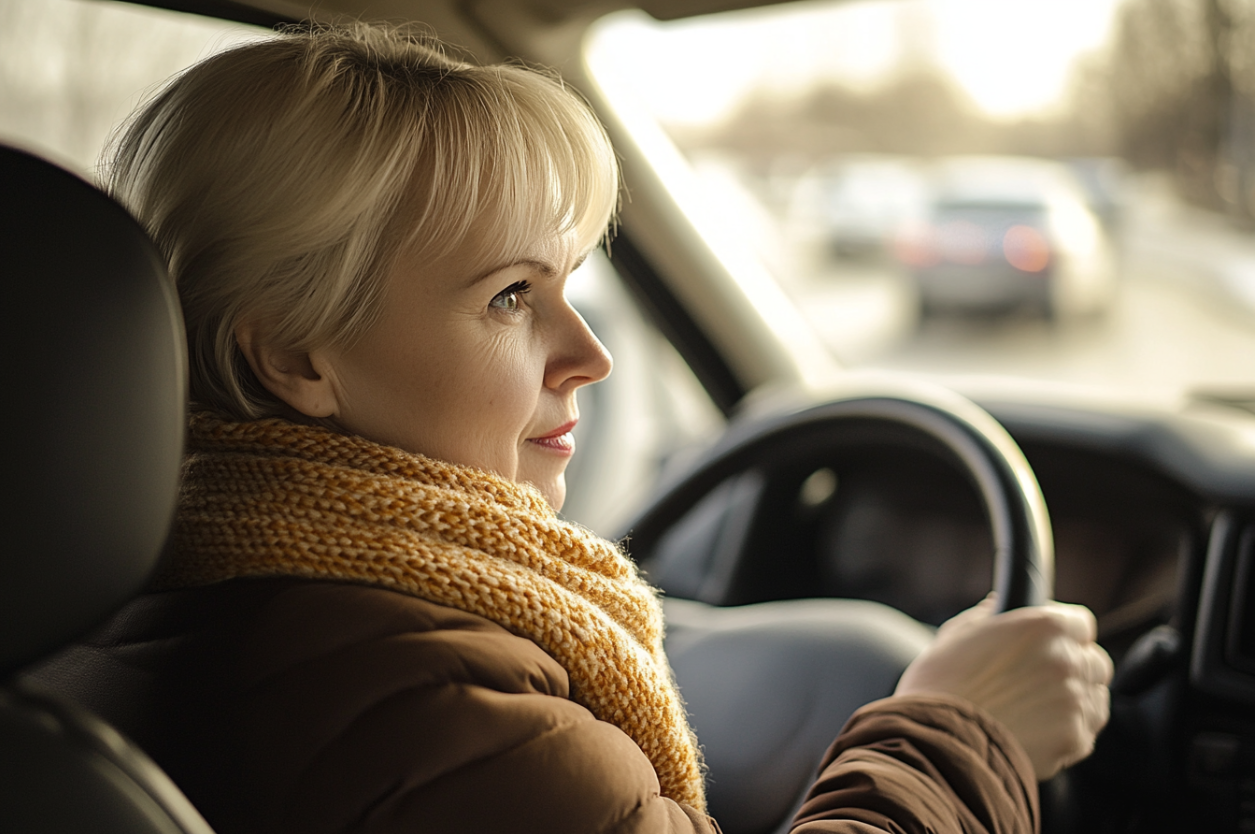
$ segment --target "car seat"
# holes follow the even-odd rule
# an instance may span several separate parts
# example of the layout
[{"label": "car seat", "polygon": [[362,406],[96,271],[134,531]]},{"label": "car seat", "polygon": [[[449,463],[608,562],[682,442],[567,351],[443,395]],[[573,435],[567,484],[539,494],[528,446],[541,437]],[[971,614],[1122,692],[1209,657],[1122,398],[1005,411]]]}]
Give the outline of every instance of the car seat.
[{"label": "car seat", "polygon": [[176,504],[186,405],[185,349],[179,310],[160,256],[140,226],[115,202],[79,178],[31,154],[0,145],[0,275],[6,296],[0,307],[0,355],[5,402],[2,413],[3,464],[8,485],[0,509],[5,541],[0,550],[0,832],[211,833],[210,827],[152,761],[100,720],[19,680],[19,675],[93,627],[140,590],[160,557]]}]

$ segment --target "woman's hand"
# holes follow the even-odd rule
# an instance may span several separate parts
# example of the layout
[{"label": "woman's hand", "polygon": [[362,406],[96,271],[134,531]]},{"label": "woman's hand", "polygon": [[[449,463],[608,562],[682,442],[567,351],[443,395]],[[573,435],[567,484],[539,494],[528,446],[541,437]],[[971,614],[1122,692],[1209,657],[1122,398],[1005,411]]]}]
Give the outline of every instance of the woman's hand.
[{"label": "woman's hand", "polygon": [[1108,654],[1095,643],[1096,620],[1084,606],[1058,603],[994,614],[995,598],[991,596],[943,624],[934,643],[905,670],[895,694],[941,693],[961,697],[984,709],[1011,731],[1029,755],[1038,778],[1043,780],[1091,754],[1096,736],[1109,719],[1109,683],[1114,668]]}]

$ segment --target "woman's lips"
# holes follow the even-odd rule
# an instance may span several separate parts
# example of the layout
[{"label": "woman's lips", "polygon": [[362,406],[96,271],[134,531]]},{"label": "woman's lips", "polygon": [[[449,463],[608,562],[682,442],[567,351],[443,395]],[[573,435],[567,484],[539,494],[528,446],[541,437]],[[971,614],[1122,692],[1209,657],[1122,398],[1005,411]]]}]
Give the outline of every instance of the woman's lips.
[{"label": "woman's lips", "polygon": [[562,455],[569,455],[573,454],[575,446],[571,432],[578,420],[573,420],[542,436],[528,439],[528,442]]}]

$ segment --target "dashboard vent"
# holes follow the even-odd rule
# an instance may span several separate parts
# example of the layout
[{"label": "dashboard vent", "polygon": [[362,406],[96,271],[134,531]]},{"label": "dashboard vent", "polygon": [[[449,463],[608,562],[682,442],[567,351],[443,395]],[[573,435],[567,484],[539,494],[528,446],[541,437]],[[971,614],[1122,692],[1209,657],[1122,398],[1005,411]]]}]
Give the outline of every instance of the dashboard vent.
[{"label": "dashboard vent", "polygon": [[1225,511],[1216,518],[1210,534],[1190,662],[1190,678],[1193,685],[1206,692],[1250,704],[1255,704],[1255,520],[1247,516]]},{"label": "dashboard vent", "polygon": [[1229,607],[1229,619],[1226,631],[1225,658],[1229,665],[1238,670],[1255,675],[1255,525],[1247,525],[1237,539]]}]

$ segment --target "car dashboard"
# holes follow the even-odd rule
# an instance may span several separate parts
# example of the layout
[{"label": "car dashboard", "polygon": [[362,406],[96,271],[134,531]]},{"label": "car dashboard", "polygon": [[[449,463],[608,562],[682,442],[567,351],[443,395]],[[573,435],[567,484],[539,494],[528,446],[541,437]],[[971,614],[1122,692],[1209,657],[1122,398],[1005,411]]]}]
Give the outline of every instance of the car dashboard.
[{"label": "car dashboard", "polygon": [[[1255,523],[1255,420],[1247,413],[1212,405],[1170,410],[1054,405],[976,397],[1014,436],[1039,478],[1055,537],[1056,599],[1085,604],[1097,615],[1100,641],[1117,664],[1110,723],[1091,758],[1042,791],[1046,831],[1255,830]],[[991,587],[992,543],[983,505],[964,474],[935,450],[901,437],[855,428],[850,436],[758,462],[711,491],[659,540],[642,567],[668,594],[724,606],[806,597],[871,598],[935,625],[979,600]]]}]

